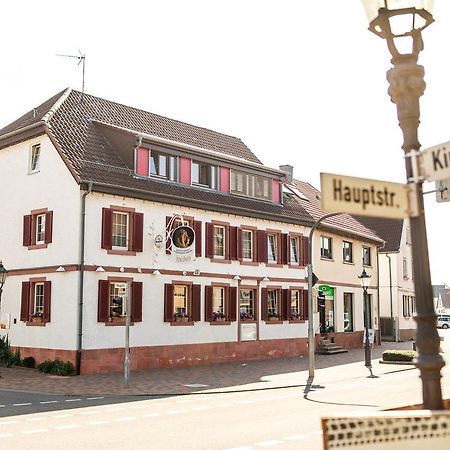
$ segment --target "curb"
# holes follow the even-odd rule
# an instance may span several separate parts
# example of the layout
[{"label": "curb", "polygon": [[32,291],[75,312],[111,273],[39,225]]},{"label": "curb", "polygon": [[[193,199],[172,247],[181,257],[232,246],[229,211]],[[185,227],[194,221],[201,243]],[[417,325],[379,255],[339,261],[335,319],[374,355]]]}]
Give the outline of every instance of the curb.
[{"label": "curb", "polygon": [[382,364],[403,365],[416,365],[411,361],[387,361],[379,360],[379,363]]}]

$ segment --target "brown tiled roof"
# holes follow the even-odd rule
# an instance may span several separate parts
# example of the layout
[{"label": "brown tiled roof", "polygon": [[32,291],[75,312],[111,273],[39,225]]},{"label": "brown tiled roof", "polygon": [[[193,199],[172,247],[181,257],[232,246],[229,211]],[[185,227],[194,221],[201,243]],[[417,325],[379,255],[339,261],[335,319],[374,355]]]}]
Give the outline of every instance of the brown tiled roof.
[{"label": "brown tiled roof", "polygon": [[[216,152],[258,165],[264,170],[259,160],[240,139],[163,117],[157,115],[85,94],[82,102],[80,91],[66,91],[50,99],[37,108],[39,114],[28,113],[18,120],[0,130],[0,140],[2,135],[45,120],[50,132],[66,159],[67,164],[83,183],[93,182],[96,191],[118,194],[164,202],[182,206],[193,206],[215,211],[240,214],[270,220],[307,225],[313,223],[313,219],[298,202],[289,200],[283,205],[218,192],[154,179],[135,177],[131,164],[123,160],[124,153],[114,146],[106,134],[102,124],[107,124],[121,129],[134,130],[136,135],[141,133]],[[129,150],[128,154],[132,155],[135,139],[131,134],[123,133],[123,141]],[[57,106],[51,114],[49,112],[56,102]]]},{"label": "brown tiled roof", "polygon": [[379,252],[394,252],[398,251],[400,247],[403,225],[403,219],[393,219],[369,217],[356,216],[357,220],[372,230],[382,239],[386,242],[385,246]]},{"label": "brown tiled roof", "polygon": [[[381,244],[381,239],[374,232],[352,216],[347,214],[341,214],[325,219],[319,227],[322,229],[329,229],[339,233],[337,234],[356,234],[377,242]],[[315,222],[320,218],[329,213],[329,212],[322,210],[320,206],[320,192],[309,183],[298,180],[293,180],[292,185],[306,197],[306,199],[296,197],[298,201],[313,218]]]}]

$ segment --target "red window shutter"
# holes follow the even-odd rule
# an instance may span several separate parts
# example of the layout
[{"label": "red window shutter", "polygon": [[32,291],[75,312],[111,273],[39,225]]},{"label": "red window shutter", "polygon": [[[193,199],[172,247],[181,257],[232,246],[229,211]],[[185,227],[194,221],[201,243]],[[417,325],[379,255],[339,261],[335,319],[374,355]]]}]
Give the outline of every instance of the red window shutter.
[{"label": "red window shutter", "polygon": [[205,286],[205,321],[210,322],[212,321],[212,305],[213,287],[211,286]]},{"label": "red window shutter", "polygon": [[242,260],[242,230],[241,228],[237,228],[237,258],[238,260]]},{"label": "red window shutter", "polygon": [[29,282],[22,282],[21,306],[20,315],[20,320],[25,322],[29,320],[30,308],[30,295],[31,283]]},{"label": "red window shutter", "polygon": [[110,314],[109,301],[109,281],[105,280],[99,280],[98,289],[98,322],[108,322]]},{"label": "red window shutter", "polygon": [[167,322],[172,322],[173,320],[173,285],[171,284],[165,284],[164,289],[164,321]]},{"label": "red window shutter", "polygon": [[201,285],[194,284],[192,287],[192,320],[195,321],[200,321],[201,319]]},{"label": "red window shutter", "polygon": [[32,237],[31,239],[32,233],[32,216],[30,215],[25,215],[23,218],[23,246],[30,246],[32,243]]},{"label": "red window shutter", "polygon": [[202,255],[202,222],[200,221],[195,221],[194,219],[193,228],[195,232],[195,256],[197,257],[201,257]]},{"label": "red window shutter", "polygon": [[265,231],[263,230],[258,230],[256,234],[257,234],[257,261],[259,262],[263,262],[267,263],[268,259],[267,256],[267,236]]},{"label": "red window shutter", "polygon": [[142,322],[142,292],[143,286],[142,282],[131,282],[131,305],[130,318],[132,322]]},{"label": "red window shutter", "polygon": [[290,290],[288,289],[282,289],[281,292],[281,314],[282,320],[289,320],[290,318],[291,311],[290,294]]},{"label": "red window shutter", "polygon": [[44,284],[43,315],[43,321],[46,322],[50,322],[51,308],[51,282],[49,281],[45,281]]},{"label": "red window shutter", "polygon": [[135,213],[132,215],[133,229],[133,239],[132,246],[131,250],[137,252],[143,252],[143,229],[144,215],[141,213]]},{"label": "red window shutter", "polygon": [[135,171],[137,175],[148,177],[149,175],[149,149],[141,147],[136,148],[136,166]]},{"label": "red window shutter", "polygon": [[302,307],[301,318],[304,320],[308,320],[308,290],[302,290]]},{"label": "red window shutter", "polygon": [[206,223],[205,226],[206,226],[205,245],[205,256],[208,258],[213,258],[213,224],[211,223]]},{"label": "red window shutter", "polygon": [[230,317],[228,317],[230,321],[236,321],[237,319],[237,287],[230,287],[229,289],[228,302],[229,300],[228,316]]},{"label": "red window shutter", "polygon": [[283,233],[281,236],[281,264],[288,264],[289,241],[289,237],[288,234]]},{"label": "red window shutter", "polygon": [[264,287],[261,291],[261,319],[267,321],[268,319],[268,289]]},{"label": "red window shutter", "polygon": [[299,250],[301,253],[300,261],[301,265],[306,266],[309,262],[309,238],[305,236],[301,236],[300,239],[300,245],[299,243],[300,248]]},{"label": "red window shutter", "polygon": [[229,258],[232,260],[236,260],[239,258],[238,249],[239,245],[239,241],[238,236],[239,230],[237,227],[231,226],[229,228]]},{"label": "red window shutter", "polygon": [[51,243],[52,242],[52,238],[53,218],[53,211],[48,211],[45,215],[45,235],[44,240],[45,244]]},{"label": "red window shutter", "polygon": [[168,216],[166,216],[166,227],[164,237],[166,240],[166,254],[170,254],[171,252],[171,239],[168,237],[172,235],[171,234],[172,229],[173,228],[169,229],[169,224],[172,217]]},{"label": "red window shutter", "polygon": [[108,208],[102,208],[102,231],[101,244],[101,248],[112,250],[112,215],[113,211]]}]

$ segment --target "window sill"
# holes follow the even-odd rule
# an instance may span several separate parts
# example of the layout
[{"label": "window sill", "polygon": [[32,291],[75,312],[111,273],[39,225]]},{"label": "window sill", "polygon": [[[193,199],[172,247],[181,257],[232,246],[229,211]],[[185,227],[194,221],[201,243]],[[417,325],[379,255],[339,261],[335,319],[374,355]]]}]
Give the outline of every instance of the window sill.
[{"label": "window sill", "polygon": [[[119,317],[121,318],[111,318],[110,321],[106,322],[105,321],[105,326],[125,326],[126,324],[126,318],[124,317],[125,318]],[[134,326],[134,322],[130,321],[130,326]]]},{"label": "window sill", "polygon": [[33,321],[31,320],[26,322],[26,326],[38,326],[43,327],[45,326],[47,322],[41,321]]},{"label": "window sill", "polygon": [[304,319],[293,319],[289,320],[290,325],[292,323],[296,324],[295,323],[299,324],[297,323],[306,323],[306,320]]},{"label": "window sill", "polygon": [[192,321],[173,321],[175,322],[170,322],[170,325],[173,326],[193,326],[194,324],[194,322]]},{"label": "window sill", "polygon": [[216,258],[212,257],[214,258],[210,258],[210,262],[221,263],[227,264],[231,264],[231,260],[227,259]]},{"label": "window sill", "polygon": [[215,321],[210,321],[209,323],[214,326],[219,325],[231,325],[231,321],[225,320],[219,320]]},{"label": "window sill", "polygon": [[47,248],[48,246],[48,244],[43,243],[41,244],[34,244],[27,247],[28,249],[29,250],[33,250]]},{"label": "window sill", "polygon": [[330,258],[322,256],[321,257],[320,259],[324,261],[334,262],[333,258]]},{"label": "window sill", "polygon": [[267,324],[283,324],[283,320],[279,319],[269,319],[264,322]]},{"label": "window sill", "polygon": [[248,266],[258,266],[259,264],[258,262],[254,261],[249,261],[241,260],[240,263],[241,265]]},{"label": "window sill", "polygon": [[356,264],[352,261],[345,261],[344,259],[343,263],[349,265],[354,265]]},{"label": "window sill", "polygon": [[123,255],[136,256],[136,252],[135,251],[125,250],[107,250],[107,254],[116,255]]},{"label": "window sill", "polygon": [[266,265],[266,267],[275,267],[279,268],[283,267],[283,264],[271,262],[267,262]]}]

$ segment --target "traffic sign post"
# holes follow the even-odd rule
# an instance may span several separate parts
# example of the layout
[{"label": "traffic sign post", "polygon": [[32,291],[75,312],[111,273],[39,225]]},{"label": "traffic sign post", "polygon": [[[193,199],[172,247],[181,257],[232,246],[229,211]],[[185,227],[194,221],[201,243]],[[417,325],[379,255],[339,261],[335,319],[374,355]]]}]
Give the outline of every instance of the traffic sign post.
[{"label": "traffic sign post", "polygon": [[449,202],[450,200],[450,179],[446,180],[436,181],[436,201],[440,203],[443,202]]}]

